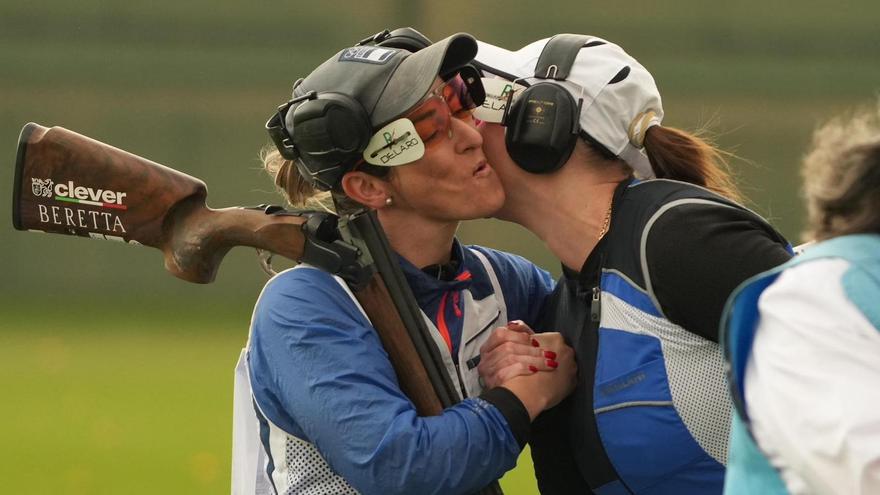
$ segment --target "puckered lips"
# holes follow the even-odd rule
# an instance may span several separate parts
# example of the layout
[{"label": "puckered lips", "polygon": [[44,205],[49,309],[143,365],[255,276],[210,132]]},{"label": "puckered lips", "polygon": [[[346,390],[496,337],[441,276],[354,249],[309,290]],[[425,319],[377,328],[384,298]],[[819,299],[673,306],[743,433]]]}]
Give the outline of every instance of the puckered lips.
[{"label": "puckered lips", "polygon": [[479,162],[475,168],[473,174],[476,177],[483,177],[492,174],[492,168],[488,164],[485,159]]}]

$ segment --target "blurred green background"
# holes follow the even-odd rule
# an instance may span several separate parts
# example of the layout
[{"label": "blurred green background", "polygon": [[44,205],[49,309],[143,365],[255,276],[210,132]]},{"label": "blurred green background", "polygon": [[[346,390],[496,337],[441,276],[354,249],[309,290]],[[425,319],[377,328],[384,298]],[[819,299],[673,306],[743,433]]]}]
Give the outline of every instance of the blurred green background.
[{"label": "blurred green background", "polygon": [[[201,178],[210,185],[209,204],[215,207],[281,202],[260,169],[256,151],[267,141],[262,125],[275,106],[286,99],[292,82],[341,48],[387,27],[410,24],[435,39],[463,30],[510,49],[559,32],[593,33],[619,43],[652,71],[664,96],[665,124],[692,129],[711,123],[720,145],[745,159],[732,164],[752,205],[792,239],[797,239],[804,220],[799,198],[798,162],[812,130],[819,121],[856,105],[875,105],[880,79],[879,3],[874,0],[844,2],[750,0],[723,3],[694,0],[613,2],[534,2],[410,1],[235,2],[211,0],[131,2],[49,0],[25,2],[0,2],[0,134],[6,166],[0,166],[0,214],[7,222],[2,231],[0,299],[0,490],[4,493],[228,493],[230,473],[232,370],[246,337],[251,308],[265,279],[251,250],[232,250],[213,285],[195,286],[164,274],[159,252],[103,242],[15,232],[9,221],[17,133],[27,121],[63,126]],[[557,265],[530,233],[488,219],[462,226],[463,239],[519,252],[555,272]],[[503,483],[509,494],[535,492],[527,459]]]}]

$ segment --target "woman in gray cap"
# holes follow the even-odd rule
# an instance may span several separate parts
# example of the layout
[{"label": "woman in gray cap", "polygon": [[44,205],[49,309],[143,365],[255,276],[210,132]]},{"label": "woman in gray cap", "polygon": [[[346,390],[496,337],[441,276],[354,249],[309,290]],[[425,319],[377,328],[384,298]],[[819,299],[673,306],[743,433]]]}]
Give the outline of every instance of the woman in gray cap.
[{"label": "woman in gray cap", "polygon": [[[513,52],[481,42],[476,65],[499,79],[486,84],[487,102],[478,118],[496,122],[483,124],[484,150],[504,183],[507,201],[496,216],[522,224],[539,236],[562,262],[564,272],[551,299],[547,318],[539,327],[559,329],[575,349],[580,373],[573,396],[535,422],[531,446],[540,488],[545,493],[644,494],[722,493],[731,411],[717,331],[724,302],[735,287],[750,276],[788,260],[788,243],[765,220],[735,202],[737,196],[716,149],[689,133],[660,125],[664,114],[659,93],[650,72],[616,45],[592,36],[560,35],[535,42]],[[488,341],[482,359],[490,359],[493,345],[532,338],[512,331]]]},{"label": "woman in gray cap", "polygon": [[311,202],[319,190],[341,208],[374,208],[439,347],[448,369],[464,400],[433,417],[418,417],[412,403],[401,391],[393,369],[375,331],[341,279],[305,265],[280,273],[265,286],[254,311],[241,386],[253,390],[235,410],[256,410],[254,422],[238,425],[260,439],[254,452],[238,452],[247,445],[234,446],[234,484],[241,492],[294,493],[474,493],[513,467],[529,433],[531,419],[572,391],[575,373],[573,354],[558,334],[536,338],[525,355],[506,365],[495,388],[483,390],[476,363],[481,345],[497,327],[521,327],[519,320],[534,321],[553,284],[547,274],[521,258],[485,248],[462,246],[454,237],[460,220],[487,217],[505,202],[498,176],[486,161],[471,112],[483,95],[475,70],[466,68],[476,53],[476,40],[460,33],[413,53],[385,46],[357,46],[342,50],[295,84],[293,98],[268,125],[277,146],[265,155],[266,167],[295,206]]}]

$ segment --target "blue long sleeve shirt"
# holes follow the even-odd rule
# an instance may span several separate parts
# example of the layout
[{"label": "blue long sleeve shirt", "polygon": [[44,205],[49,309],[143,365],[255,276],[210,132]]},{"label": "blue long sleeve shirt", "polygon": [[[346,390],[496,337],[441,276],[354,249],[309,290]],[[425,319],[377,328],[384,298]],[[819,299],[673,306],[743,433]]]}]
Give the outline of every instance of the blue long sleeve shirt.
[{"label": "blue long sleeve shirt", "polygon": [[[248,358],[251,385],[256,404],[266,420],[288,434],[313,444],[330,467],[361,493],[469,493],[483,487],[513,467],[521,448],[501,411],[482,398],[468,398],[434,417],[418,417],[412,404],[400,389],[392,366],[375,331],[345,289],[329,275],[317,269],[303,267],[284,272],[269,282],[259,300],[254,313]],[[473,254],[456,243],[454,253],[460,260],[459,273],[470,272],[470,276],[448,281],[436,280],[402,259],[400,263],[422,309],[435,323],[442,313],[455,346],[460,339],[463,316],[455,305],[455,292],[469,290],[476,297],[494,291],[483,266]],[[479,247],[490,261],[500,283],[510,319],[535,320],[553,284],[549,275],[519,257]],[[449,304],[439,305],[444,293]]]}]

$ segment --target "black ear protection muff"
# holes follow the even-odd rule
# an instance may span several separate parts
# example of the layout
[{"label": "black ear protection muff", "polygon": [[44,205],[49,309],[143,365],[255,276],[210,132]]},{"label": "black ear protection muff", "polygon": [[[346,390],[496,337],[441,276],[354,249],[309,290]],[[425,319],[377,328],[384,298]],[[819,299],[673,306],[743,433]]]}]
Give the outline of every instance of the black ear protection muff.
[{"label": "black ear protection muff", "polygon": [[373,133],[368,113],[358,101],[344,94],[330,92],[322,93],[311,91],[282,104],[267,123],[266,128],[283,157],[294,162],[302,176],[310,180],[319,189],[330,190],[344,173],[360,158]]},{"label": "black ear protection muff", "polygon": [[[531,173],[550,173],[560,168],[569,158],[576,144],[580,129],[579,121],[582,99],[576,101],[565,88],[553,82],[538,82],[525,89],[516,101],[507,105],[503,123],[507,128],[505,140],[509,154],[520,167]],[[579,50],[590,40],[587,36],[568,34],[559,34],[550,39],[545,46],[537,62],[534,77],[538,79],[562,81],[567,78]]]}]

